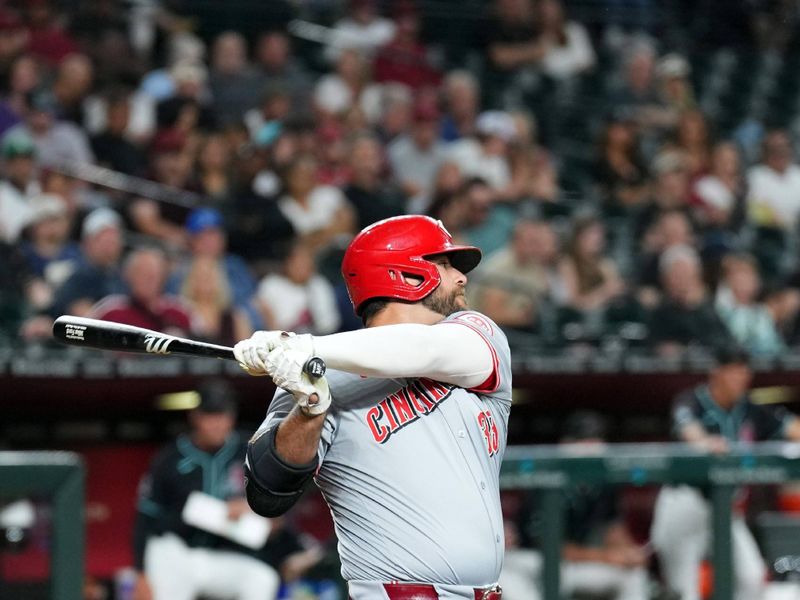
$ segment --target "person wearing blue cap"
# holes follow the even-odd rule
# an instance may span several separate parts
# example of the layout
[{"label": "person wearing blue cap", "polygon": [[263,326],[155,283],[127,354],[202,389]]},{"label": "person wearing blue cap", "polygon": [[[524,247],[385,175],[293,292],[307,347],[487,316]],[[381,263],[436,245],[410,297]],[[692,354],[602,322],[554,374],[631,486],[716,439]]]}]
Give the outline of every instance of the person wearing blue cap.
[{"label": "person wearing blue cap", "polygon": [[177,268],[167,284],[167,290],[171,293],[179,293],[194,259],[201,257],[207,257],[221,262],[231,293],[234,305],[244,310],[253,326],[259,328],[263,325],[261,317],[252,300],[256,290],[256,282],[246,263],[240,256],[227,252],[227,234],[223,217],[218,209],[207,207],[199,207],[190,212],[186,221],[186,228],[189,238],[190,259]]}]

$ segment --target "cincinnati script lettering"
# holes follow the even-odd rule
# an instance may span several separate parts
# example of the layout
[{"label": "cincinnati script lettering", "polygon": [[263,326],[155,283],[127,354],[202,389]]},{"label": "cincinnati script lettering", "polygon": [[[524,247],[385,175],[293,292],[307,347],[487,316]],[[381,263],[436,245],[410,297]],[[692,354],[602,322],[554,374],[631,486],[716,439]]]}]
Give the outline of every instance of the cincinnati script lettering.
[{"label": "cincinnati script lettering", "polygon": [[396,432],[411,423],[435,410],[438,405],[449,396],[454,386],[421,378],[391,394],[382,400],[366,413],[366,422],[376,442],[383,444]]}]

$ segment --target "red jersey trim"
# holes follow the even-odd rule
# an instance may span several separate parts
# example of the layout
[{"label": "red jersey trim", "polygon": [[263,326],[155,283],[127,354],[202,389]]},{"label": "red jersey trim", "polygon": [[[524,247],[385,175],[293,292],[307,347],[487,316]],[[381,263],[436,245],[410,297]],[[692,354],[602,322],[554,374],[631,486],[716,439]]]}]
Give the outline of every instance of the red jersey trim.
[{"label": "red jersey trim", "polygon": [[438,324],[457,324],[465,326],[478,333],[490,349],[493,363],[492,371],[485,381],[478,386],[468,389],[467,391],[484,394],[489,394],[495,392],[500,387],[501,379],[499,371],[499,361],[496,350],[486,334],[479,329],[468,322],[455,319],[457,320],[444,321]]}]

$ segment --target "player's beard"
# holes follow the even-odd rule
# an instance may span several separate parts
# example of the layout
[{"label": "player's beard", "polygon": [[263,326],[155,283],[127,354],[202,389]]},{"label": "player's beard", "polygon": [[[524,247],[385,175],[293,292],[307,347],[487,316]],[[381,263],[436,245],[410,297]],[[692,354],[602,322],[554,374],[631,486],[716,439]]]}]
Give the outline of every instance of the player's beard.
[{"label": "player's beard", "polygon": [[467,305],[463,287],[459,287],[450,292],[445,292],[440,285],[434,292],[422,300],[422,304],[431,310],[446,317],[456,312],[462,311],[467,309]]}]

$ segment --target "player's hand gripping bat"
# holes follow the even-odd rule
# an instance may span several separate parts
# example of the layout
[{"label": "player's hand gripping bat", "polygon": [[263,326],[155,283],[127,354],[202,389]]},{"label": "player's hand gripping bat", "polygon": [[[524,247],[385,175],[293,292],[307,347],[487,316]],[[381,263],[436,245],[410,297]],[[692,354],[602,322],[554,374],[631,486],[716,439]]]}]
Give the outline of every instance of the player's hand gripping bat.
[{"label": "player's hand gripping bat", "polygon": [[[109,350],[162,355],[175,354],[210,357],[228,360],[235,360],[233,348],[174,336],[140,327],[93,319],[64,315],[55,320],[53,327],[53,334],[56,339],[67,344]],[[318,357],[312,357],[304,364],[303,371],[313,379],[324,376],[326,369],[324,361]]]}]

